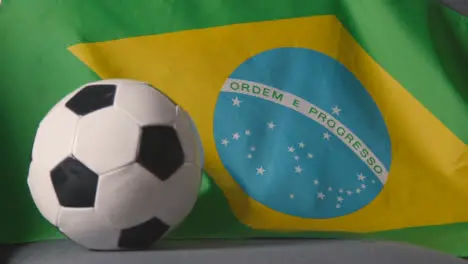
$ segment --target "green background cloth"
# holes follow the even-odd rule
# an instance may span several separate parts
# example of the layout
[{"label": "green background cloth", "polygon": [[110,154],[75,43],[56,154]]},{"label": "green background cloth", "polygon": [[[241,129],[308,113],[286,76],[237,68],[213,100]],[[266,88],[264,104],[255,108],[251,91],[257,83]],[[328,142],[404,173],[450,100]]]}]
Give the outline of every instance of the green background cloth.
[{"label": "green background cloth", "polygon": [[[457,136],[464,142],[468,142],[468,27],[468,19],[434,2],[423,0],[229,0],[222,1],[206,0],[135,0],[128,1],[114,0],[5,0],[0,9],[0,119],[2,126],[0,133],[2,140],[0,167],[2,182],[0,186],[0,243],[29,242],[63,237],[49,224],[38,213],[29,194],[26,183],[31,150],[37,125],[49,109],[66,94],[87,82],[99,79],[97,75],[68,51],[67,47],[79,43],[99,41],[240,23],[329,14],[335,14],[367,52]],[[468,223],[462,223],[449,225],[403,229],[363,235],[320,233],[281,234],[252,230],[238,222],[231,212],[220,189],[205,174],[200,198],[192,213],[182,226],[172,234],[171,238],[199,238],[206,237],[237,238],[266,236],[309,237],[352,237],[395,240],[413,243],[458,255],[468,256]]]}]

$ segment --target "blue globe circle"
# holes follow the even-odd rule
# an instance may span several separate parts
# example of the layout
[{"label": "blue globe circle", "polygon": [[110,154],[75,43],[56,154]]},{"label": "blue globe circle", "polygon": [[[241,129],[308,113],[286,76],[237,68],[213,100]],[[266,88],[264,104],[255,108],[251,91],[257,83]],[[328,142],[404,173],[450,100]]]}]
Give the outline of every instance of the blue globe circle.
[{"label": "blue globe circle", "polygon": [[250,197],[275,211],[304,218],[330,218],[342,216],[357,211],[373,201],[381,191],[386,181],[391,161],[391,144],[386,125],[378,108],[373,99],[356,77],[341,63],[323,53],[303,48],[279,48],[260,53],[241,64],[228,78],[222,88],[217,101],[214,118],[214,136],[218,153],[223,164],[232,177]]}]

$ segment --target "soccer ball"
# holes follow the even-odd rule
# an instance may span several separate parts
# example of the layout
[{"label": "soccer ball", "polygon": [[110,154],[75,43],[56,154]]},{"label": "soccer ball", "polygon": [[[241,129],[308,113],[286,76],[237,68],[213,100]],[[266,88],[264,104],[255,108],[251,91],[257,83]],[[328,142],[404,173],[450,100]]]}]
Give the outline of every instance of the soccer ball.
[{"label": "soccer ball", "polygon": [[32,197],[39,211],[48,222],[55,226],[68,238],[89,249],[99,250],[142,249],[150,247],[185,219],[196,202],[201,182],[203,155],[202,145],[194,123],[187,113],[163,94],[148,84],[139,81],[114,79],[89,83],[72,92],[54,106],[40,123],[35,138],[27,182]]}]

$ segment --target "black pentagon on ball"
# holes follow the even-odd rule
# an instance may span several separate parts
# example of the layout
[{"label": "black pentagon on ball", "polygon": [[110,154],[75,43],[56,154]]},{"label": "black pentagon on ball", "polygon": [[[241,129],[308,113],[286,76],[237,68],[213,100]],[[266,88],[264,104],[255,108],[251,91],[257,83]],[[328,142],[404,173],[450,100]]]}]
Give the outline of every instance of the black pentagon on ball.
[{"label": "black pentagon on ball", "polygon": [[61,206],[75,208],[88,208],[94,206],[95,199],[98,181],[98,175],[92,171],[74,157],[67,157],[52,170],[50,174],[53,186],[59,202]]},{"label": "black pentagon on ball", "polygon": [[116,86],[109,84],[92,84],[94,85],[89,85],[83,88],[78,92],[66,103],[66,107],[78,115],[83,116],[90,113],[109,106],[113,105],[115,97],[116,91]]},{"label": "black pentagon on ball", "polygon": [[158,218],[153,218],[141,224],[121,231],[120,236],[118,242],[118,247],[122,249],[145,249],[150,247],[157,241],[169,230],[169,226]]},{"label": "black pentagon on ball", "polygon": [[179,168],[183,165],[185,159],[182,147],[176,132],[173,127],[167,126],[146,126],[142,128],[142,132],[139,153],[138,152],[137,162],[157,177],[163,181],[167,179]]}]

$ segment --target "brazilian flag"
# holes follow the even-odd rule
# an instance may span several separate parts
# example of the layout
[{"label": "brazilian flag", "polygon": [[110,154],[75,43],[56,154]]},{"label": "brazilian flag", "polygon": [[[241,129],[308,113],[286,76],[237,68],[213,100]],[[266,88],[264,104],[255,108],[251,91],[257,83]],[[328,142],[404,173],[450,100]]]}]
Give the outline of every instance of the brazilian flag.
[{"label": "brazilian flag", "polygon": [[191,215],[170,237],[176,239],[197,238],[299,237],[318,238],[350,238],[404,241],[461,256],[468,256],[468,77],[468,19],[437,2],[425,0],[257,0],[177,0],[155,1],[73,0],[63,1],[4,0],[0,7],[0,113],[1,127],[0,243],[27,242],[63,238],[36,210],[26,184],[30,155],[37,125],[49,109],[65,95],[85,83],[101,79],[124,78],[146,81],[164,92],[190,113],[200,133],[205,152],[205,173],[198,201]]}]

